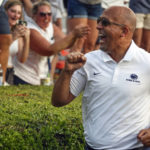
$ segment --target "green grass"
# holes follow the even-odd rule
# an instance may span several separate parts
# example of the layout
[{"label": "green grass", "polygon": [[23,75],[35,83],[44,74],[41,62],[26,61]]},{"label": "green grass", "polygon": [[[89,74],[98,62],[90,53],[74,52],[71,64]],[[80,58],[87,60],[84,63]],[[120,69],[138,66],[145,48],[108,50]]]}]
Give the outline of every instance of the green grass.
[{"label": "green grass", "polygon": [[51,96],[53,87],[45,86],[26,86],[23,85],[19,86],[0,87],[0,149],[5,150],[65,150],[84,150],[84,142],[82,122],[81,111],[81,95],[77,98],[70,104],[66,106],[58,108],[51,105]]}]

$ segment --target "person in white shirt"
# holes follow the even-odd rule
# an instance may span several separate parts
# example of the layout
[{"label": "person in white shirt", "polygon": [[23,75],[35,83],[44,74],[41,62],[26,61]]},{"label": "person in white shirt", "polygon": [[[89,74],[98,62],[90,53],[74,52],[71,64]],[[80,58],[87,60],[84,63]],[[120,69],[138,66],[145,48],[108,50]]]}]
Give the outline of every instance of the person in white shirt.
[{"label": "person in white shirt", "polygon": [[7,13],[8,17],[9,25],[11,30],[13,42],[11,44],[9,50],[9,57],[8,62],[6,75],[6,79],[7,83],[12,85],[13,83],[13,71],[14,73],[13,64],[13,59],[19,59],[17,60],[21,63],[24,63],[26,60],[28,56],[29,51],[30,35],[30,31],[26,26],[25,22],[22,19],[23,14],[22,13],[22,4],[20,1],[16,0],[9,0],[5,3],[4,7]]},{"label": "person in white shirt", "polygon": [[[75,42],[77,38],[84,36],[88,34],[90,30],[88,26],[83,26],[81,25],[77,27],[65,37],[62,33],[62,36],[60,36],[60,32],[61,32],[58,28],[51,23],[52,16],[50,4],[46,1],[41,1],[34,3],[32,10],[32,16],[33,20],[32,22],[28,22],[28,26],[30,29],[30,48],[29,55],[25,63],[21,64],[17,59],[14,63],[15,76],[14,77],[14,85],[23,84],[40,85],[40,80],[41,74],[43,75],[47,74],[42,71],[46,72],[49,70],[43,69],[47,67],[47,57],[44,56],[50,56],[56,54],[60,51],[66,48],[69,48]],[[57,41],[52,44],[53,37],[60,40]]]},{"label": "person in white shirt", "polygon": [[100,49],[90,52],[85,55],[79,52],[70,53],[66,59],[66,65],[59,78],[55,84],[52,95],[52,104],[58,107],[63,106],[68,104],[83,91],[82,106],[82,110],[84,133],[86,144],[85,150],[143,150],[149,146],[150,146],[150,72],[150,54],[136,45],[132,39],[136,24],[136,17],[133,11],[129,8],[121,6],[113,6],[106,9],[97,21],[97,28],[99,32],[100,39]]}]

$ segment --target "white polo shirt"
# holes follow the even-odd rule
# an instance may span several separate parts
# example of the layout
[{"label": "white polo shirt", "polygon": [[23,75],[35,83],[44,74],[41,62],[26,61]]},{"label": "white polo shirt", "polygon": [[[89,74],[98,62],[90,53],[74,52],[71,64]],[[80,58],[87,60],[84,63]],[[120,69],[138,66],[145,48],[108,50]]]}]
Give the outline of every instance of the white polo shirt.
[{"label": "white polo shirt", "polygon": [[93,51],[85,55],[87,57],[87,61],[85,65],[74,73],[71,80],[70,89],[71,93],[76,96],[82,91],[84,91],[83,95],[82,104],[83,121],[85,140],[92,148],[96,149],[119,150],[126,150],[142,146],[142,143],[138,141],[137,136],[140,130],[150,127],[150,54],[142,49],[137,47],[133,41],[131,45],[123,59],[118,63],[117,63],[106,53],[100,50]]}]

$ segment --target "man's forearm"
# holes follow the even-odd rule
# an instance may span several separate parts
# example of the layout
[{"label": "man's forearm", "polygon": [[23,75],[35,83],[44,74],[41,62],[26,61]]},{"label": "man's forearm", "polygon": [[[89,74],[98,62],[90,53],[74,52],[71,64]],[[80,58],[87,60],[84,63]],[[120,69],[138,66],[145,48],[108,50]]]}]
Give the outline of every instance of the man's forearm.
[{"label": "man's forearm", "polygon": [[52,104],[55,106],[60,107],[58,106],[63,106],[67,104],[73,100],[73,98],[70,94],[70,82],[72,74],[72,73],[67,72],[63,70],[59,78],[56,82],[53,90],[52,99]]},{"label": "man's forearm", "polygon": [[82,53],[78,52],[73,52],[69,54],[68,54],[66,58],[64,70],[62,72],[59,78],[55,84],[53,91],[52,98],[52,104],[57,107],[65,105],[71,102],[75,97],[70,91],[70,83],[73,72],[80,68],[84,65],[86,61],[86,57]]}]

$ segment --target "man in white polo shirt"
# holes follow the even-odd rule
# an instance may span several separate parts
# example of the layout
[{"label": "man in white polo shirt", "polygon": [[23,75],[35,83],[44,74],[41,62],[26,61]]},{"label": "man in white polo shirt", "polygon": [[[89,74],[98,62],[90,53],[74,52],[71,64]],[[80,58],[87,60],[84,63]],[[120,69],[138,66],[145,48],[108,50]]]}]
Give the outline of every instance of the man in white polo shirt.
[{"label": "man in white polo shirt", "polygon": [[85,150],[146,150],[150,144],[150,100],[150,54],[137,46],[132,40],[133,33],[136,25],[136,17],[133,11],[126,7],[118,6],[114,6],[105,10],[97,22],[97,28],[99,32],[100,39],[100,50],[93,51],[84,55],[78,52],[70,53],[67,58],[66,65],[54,87],[52,98],[52,104],[57,107],[65,105],[69,103],[83,91],[82,107],[84,131],[85,139],[87,144]]}]

